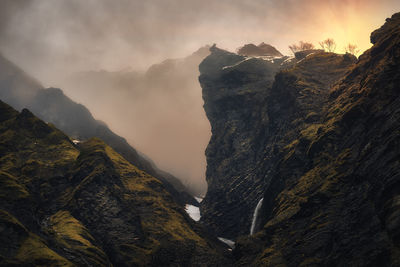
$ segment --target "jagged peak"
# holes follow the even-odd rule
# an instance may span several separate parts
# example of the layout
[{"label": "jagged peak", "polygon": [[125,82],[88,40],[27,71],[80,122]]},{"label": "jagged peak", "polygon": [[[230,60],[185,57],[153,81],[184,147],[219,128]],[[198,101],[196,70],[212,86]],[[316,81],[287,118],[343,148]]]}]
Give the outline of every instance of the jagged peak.
[{"label": "jagged peak", "polygon": [[393,14],[391,18],[387,18],[386,21],[383,26],[376,30],[371,33],[370,40],[372,44],[375,44],[386,37],[387,35],[392,34],[397,31],[398,32],[400,31],[399,27],[400,21],[400,12],[398,13]]},{"label": "jagged peak", "polygon": [[235,64],[245,59],[245,57],[228,51],[217,47],[214,43],[210,48],[210,50],[211,54],[202,61],[199,66],[200,73],[205,74],[203,73],[207,73],[211,74],[216,72],[222,70],[223,67]]},{"label": "jagged peak", "polygon": [[269,44],[262,42],[257,46],[251,43],[245,45],[239,48],[238,48],[237,52],[239,55],[250,56],[265,56],[282,57],[283,55],[276,48]]}]

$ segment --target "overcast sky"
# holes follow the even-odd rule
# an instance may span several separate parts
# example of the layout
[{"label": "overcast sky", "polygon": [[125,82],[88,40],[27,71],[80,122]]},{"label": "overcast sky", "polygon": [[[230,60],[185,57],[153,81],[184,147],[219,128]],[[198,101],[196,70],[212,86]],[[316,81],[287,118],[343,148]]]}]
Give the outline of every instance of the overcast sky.
[{"label": "overcast sky", "polygon": [[287,45],[300,40],[310,41],[316,44],[322,39],[332,37],[337,40],[339,52],[347,42],[356,43],[361,49],[369,48],[369,33],[383,23],[384,19],[400,9],[400,0],[324,0],[201,0],[111,0],[0,0],[0,51],[43,81],[46,85],[55,81],[54,75],[69,71],[95,69],[117,70],[129,67],[136,69],[143,69],[166,58],[186,56],[206,44],[217,43],[220,47],[233,50],[244,43],[252,42],[257,43],[264,41],[275,46],[285,54],[289,53]]}]

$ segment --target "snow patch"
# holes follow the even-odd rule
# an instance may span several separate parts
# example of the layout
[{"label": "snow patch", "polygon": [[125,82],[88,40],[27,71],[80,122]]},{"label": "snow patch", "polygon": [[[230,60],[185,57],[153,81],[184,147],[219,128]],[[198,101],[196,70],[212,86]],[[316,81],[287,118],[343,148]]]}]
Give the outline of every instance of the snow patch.
[{"label": "snow patch", "polygon": [[200,211],[199,207],[198,207],[188,204],[185,205],[185,210],[191,218],[195,221],[199,221],[201,217],[200,212]]},{"label": "snow patch", "polygon": [[222,70],[223,70],[235,67],[248,60],[251,59],[250,56],[249,58],[245,58],[245,59],[236,63],[235,64],[223,67]]},{"label": "snow patch", "polygon": [[235,242],[231,240],[221,237],[218,237],[218,239],[222,242],[226,244],[232,249],[235,247]]},{"label": "snow patch", "polygon": [[295,59],[295,57],[294,56],[290,56],[279,65],[285,65],[283,64],[289,63]]},{"label": "snow patch", "polygon": [[198,203],[201,203],[203,200],[203,198],[198,197],[194,197]]}]

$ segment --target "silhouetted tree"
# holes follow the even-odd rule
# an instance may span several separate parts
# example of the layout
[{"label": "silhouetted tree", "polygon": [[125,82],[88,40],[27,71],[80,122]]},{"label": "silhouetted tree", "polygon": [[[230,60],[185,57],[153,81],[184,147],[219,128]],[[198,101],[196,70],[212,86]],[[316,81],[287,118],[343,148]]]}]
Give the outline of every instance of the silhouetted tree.
[{"label": "silhouetted tree", "polygon": [[300,41],[298,44],[294,44],[288,46],[294,55],[295,53],[301,51],[314,49],[314,45],[312,43]]},{"label": "silhouetted tree", "polygon": [[327,38],[326,40],[319,42],[319,44],[321,47],[323,49],[329,52],[334,52],[336,48],[336,42],[331,38]]},{"label": "silhouetted tree", "polygon": [[359,50],[357,45],[354,45],[349,43],[346,47],[345,45],[345,49],[344,47],[346,53],[352,54],[356,56],[358,56],[356,55],[360,52],[360,48]]}]

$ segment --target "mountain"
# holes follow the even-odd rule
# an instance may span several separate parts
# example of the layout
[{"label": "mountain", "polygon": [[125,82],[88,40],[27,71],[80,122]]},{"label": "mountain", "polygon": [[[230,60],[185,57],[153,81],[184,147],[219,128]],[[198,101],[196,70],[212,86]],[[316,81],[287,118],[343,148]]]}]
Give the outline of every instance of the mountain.
[{"label": "mountain", "polygon": [[[206,151],[208,192],[201,205],[202,219],[203,223],[222,237],[232,239],[241,234],[247,234],[250,227],[249,219],[252,215],[253,210],[263,191],[262,177],[253,172],[257,167],[257,161],[263,157],[263,145],[265,134],[262,115],[263,103],[266,97],[266,89],[271,86],[275,75],[285,63],[286,57],[272,61],[259,58],[248,58],[213,47],[211,54],[201,63],[200,68],[201,75],[199,79],[203,89],[204,108],[212,128],[212,137]],[[238,218],[237,214],[242,214]]]},{"label": "mountain", "polygon": [[[201,77],[199,78],[203,88],[204,108],[212,126],[212,137],[206,151],[208,164],[207,175],[209,190],[201,206],[204,223],[216,231],[218,235],[232,239],[249,233],[254,209],[261,198],[266,186],[270,181],[272,169],[277,163],[279,146],[288,145],[287,135],[294,136],[298,133],[286,131],[292,126],[285,123],[289,120],[303,125],[303,119],[310,122],[316,119],[320,108],[327,97],[327,88],[335,81],[344,75],[355,61],[354,57],[348,55],[344,56],[317,51],[301,61],[284,57],[267,60],[260,58],[247,58],[214,47],[212,54],[200,64]],[[292,96],[289,87],[294,87],[289,82],[301,79],[301,91]],[[301,96],[301,107],[291,114],[289,110],[293,107],[295,99]],[[287,109],[275,111],[276,102],[282,104],[287,102]],[[279,91],[278,100],[274,98],[275,91]],[[236,214],[243,214],[238,219]]]},{"label": "mountain", "polygon": [[162,169],[172,173],[178,177],[182,178],[184,184],[195,195],[204,195],[206,190],[205,176],[206,163],[204,153],[205,148],[210,137],[210,127],[202,106],[201,88],[198,82],[198,65],[209,53],[209,46],[204,46],[185,58],[168,59],[160,63],[152,65],[143,73],[128,70],[114,71],[92,71],[80,72],[70,75],[60,82],[65,92],[74,99],[77,99],[91,110],[96,116],[101,118],[139,150],[147,155]]},{"label": "mountain", "polygon": [[319,51],[314,51],[301,59],[294,59],[284,64],[256,58],[247,58],[212,47],[211,54],[200,65],[200,81],[203,91],[206,112],[212,127],[212,137],[206,151],[208,164],[207,175],[209,190],[201,205],[202,223],[214,229],[218,236],[236,239],[236,246],[233,252],[237,265],[244,266],[399,266],[400,198],[400,93],[400,13],[394,15],[379,29],[371,34],[373,46],[357,59],[349,54],[342,55]]},{"label": "mountain", "polygon": [[45,89],[42,85],[5,58],[0,55],[0,99],[8,103],[15,108],[19,110],[25,108],[29,108],[32,112],[45,121],[52,123],[74,139],[85,140],[94,137],[99,137],[124,157],[131,163],[162,181],[164,185],[168,190],[182,205],[186,203],[196,204],[197,202],[187,193],[187,189],[179,179],[166,172],[160,170],[150,161],[141,156],[133,147],[129,145],[125,139],[112,132],[105,123],[94,119],[92,115],[86,107],[73,101],[64,94],[62,90],[55,88],[49,88]]},{"label": "mountain", "polygon": [[243,46],[238,49],[237,54],[245,56],[263,56],[278,57],[282,57],[283,55],[274,47],[270,45],[263,42],[257,46],[253,44],[247,44]]},{"label": "mountain", "polygon": [[173,198],[159,180],[140,170],[129,162],[98,138],[93,138],[76,145],[63,133],[49,123],[43,122],[26,109],[20,113],[0,101],[0,241],[0,265],[5,266],[185,266],[210,266],[230,264],[229,259],[224,256],[227,249],[214,238],[210,237],[202,226],[191,220],[180,205],[176,204]]}]

